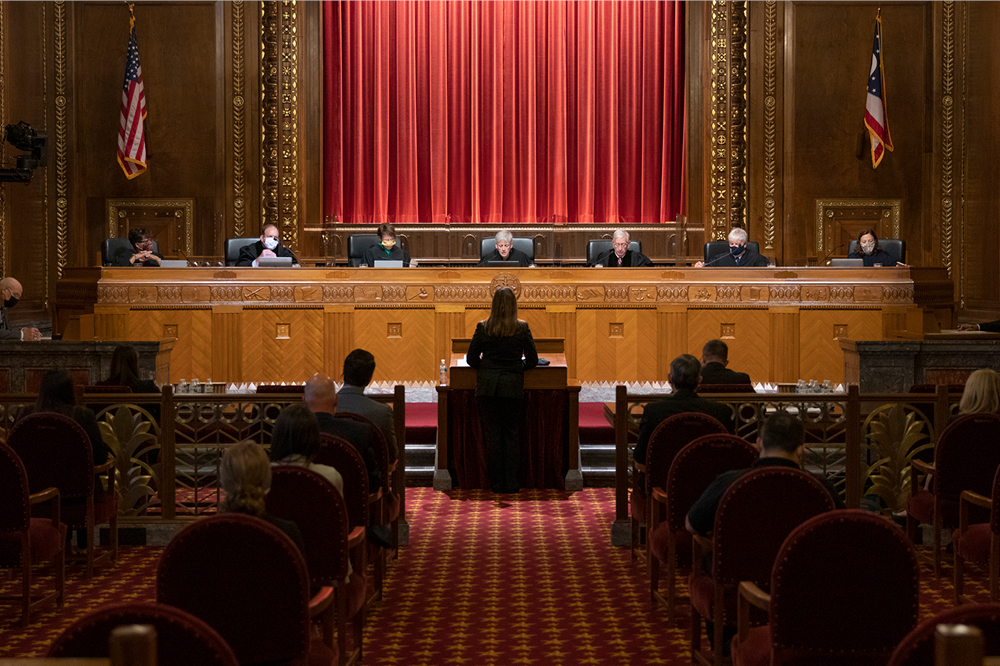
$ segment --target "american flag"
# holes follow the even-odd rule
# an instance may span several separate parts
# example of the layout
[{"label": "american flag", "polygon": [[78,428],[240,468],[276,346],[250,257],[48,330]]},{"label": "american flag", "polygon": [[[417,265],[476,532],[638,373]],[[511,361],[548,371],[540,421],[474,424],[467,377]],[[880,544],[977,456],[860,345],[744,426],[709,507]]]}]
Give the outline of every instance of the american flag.
[{"label": "american flag", "polygon": [[882,35],[880,11],[877,11],[875,30],[870,71],[867,88],[867,96],[865,116],[865,125],[870,135],[873,169],[878,166],[884,155],[884,149],[893,150],[887,119],[885,85],[882,64]]},{"label": "american flag", "polygon": [[132,179],[143,173],[147,169],[144,130],[144,120],[146,116],[146,103],[133,17],[131,21],[120,119],[117,158],[127,178]]}]

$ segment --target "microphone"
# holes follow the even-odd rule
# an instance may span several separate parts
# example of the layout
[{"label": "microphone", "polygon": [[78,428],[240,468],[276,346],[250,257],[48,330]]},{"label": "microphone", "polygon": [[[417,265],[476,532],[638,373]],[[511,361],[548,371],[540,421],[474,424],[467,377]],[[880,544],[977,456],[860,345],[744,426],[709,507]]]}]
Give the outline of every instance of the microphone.
[{"label": "microphone", "polygon": [[820,261],[818,265],[823,266],[828,259],[838,250],[844,247],[848,242],[844,242],[834,248]]},{"label": "microphone", "polygon": [[730,252],[722,253],[718,255],[709,261],[708,262],[704,262],[703,267],[709,266],[717,261],[721,260],[721,259],[732,255],[731,250]]}]

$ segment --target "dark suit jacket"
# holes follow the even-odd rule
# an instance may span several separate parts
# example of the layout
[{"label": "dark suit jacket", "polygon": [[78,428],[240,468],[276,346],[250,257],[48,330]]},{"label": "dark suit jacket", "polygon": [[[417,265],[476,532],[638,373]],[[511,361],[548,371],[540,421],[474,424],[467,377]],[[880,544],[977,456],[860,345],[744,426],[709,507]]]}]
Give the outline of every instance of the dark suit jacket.
[{"label": "dark suit jacket", "polygon": [[714,261],[705,265],[712,267],[768,267],[768,262],[767,258],[747,248],[741,257],[738,264],[735,256],[731,254],[723,255],[721,257],[716,257]]},{"label": "dark suit jacket", "polygon": [[679,389],[675,394],[658,402],[647,404],[644,410],[640,423],[640,430],[634,453],[634,459],[640,463],[645,463],[645,457],[649,438],[658,425],[666,419],[677,414],[692,412],[706,414],[715,418],[721,422],[731,434],[736,430],[732,410],[726,405],[699,397],[696,392],[688,389]]},{"label": "dark suit jacket", "polygon": [[526,323],[516,335],[504,337],[496,337],[485,334],[484,325],[481,321],[477,326],[467,356],[469,366],[477,370],[477,382],[476,395],[510,398],[523,398],[523,371],[536,367],[538,361],[538,356],[529,326]]},{"label": "dark suit jacket", "polygon": [[520,267],[528,267],[533,263],[527,254],[512,247],[506,259],[501,256],[498,251],[494,249],[494,251],[486,255],[477,265],[479,267],[484,267],[488,266],[490,261],[517,261]]},{"label": "dark suit jacket", "polygon": [[393,246],[391,252],[387,253],[378,243],[369,247],[365,254],[364,261],[369,267],[374,267],[374,260],[398,260],[403,262],[405,268],[411,263],[411,256],[401,248],[398,244]]},{"label": "dark suit jacket", "polygon": [[373,493],[377,491],[381,485],[382,479],[381,471],[374,452],[372,437],[368,427],[362,423],[343,418],[338,418],[331,414],[323,412],[315,412],[319,425],[320,431],[342,438],[354,445],[363,458],[368,473],[369,487],[369,492]]},{"label": "dark suit jacket", "polygon": [[[254,261],[259,258],[264,249],[262,241],[256,241],[258,242],[242,247],[237,261],[235,266],[242,267],[251,267]],[[299,262],[296,256],[288,248],[281,244],[273,251],[277,257],[291,257],[293,264],[298,264]]]},{"label": "dark suit jacket", "polygon": [[[112,258],[111,265],[117,267],[160,267],[158,263],[150,259],[138,264],[134,264],[130,263],[131,257],[139,251],[134,246],[130,248],[123,247],[118,250]],[[152,253],[162,260],[163,256],[157,252]]]},{"label": "dark suit jacket", "polygon": [[398,456],[398,449],[393,410],[387,405],[376,401],[364,394],[364,388],[345,384],[338,393],[338,401],[337,412],[349,412],[363,416],[373,423],[381,430],[389,449],[389,462],[395,461]]},{"label": "dark suit jacket", "polygon": [[882,267],[894,267],[897,263],[895,259],[883,250],[871,255],[867,255],[862,252],[857,251],[849,255],[849,258],[862,259],[864,267],[873,267],[877,263],[882,265]]},{"label": "dark suit jacket", "polygon": [[[628,250],[622,259],[622,267],[650,267],[654,264],[644,254]],[[618,268],[618,258],[613,249],[601,254],[596,261],[596,265]]]},{"label": "dark suit jacket", "polygon": [[21,340],[21,328],[10,329],[7,320],[7,314],[4,308],[0,305],[0,340],[13,340],[17,341]]},{"label": "dark suit jacket", "polygon": [[717,362],[710,362],[702,367],[701,374],[701,384],[743,385],[752,386],[751,381],[747,373],[736,372],[729,369]]},{"label": "dark suit jacket", "polygon": [[979,327],[981,331],[1000,333],[1000,320],[996,320],[991,322],[987,322],[979,324]]}]

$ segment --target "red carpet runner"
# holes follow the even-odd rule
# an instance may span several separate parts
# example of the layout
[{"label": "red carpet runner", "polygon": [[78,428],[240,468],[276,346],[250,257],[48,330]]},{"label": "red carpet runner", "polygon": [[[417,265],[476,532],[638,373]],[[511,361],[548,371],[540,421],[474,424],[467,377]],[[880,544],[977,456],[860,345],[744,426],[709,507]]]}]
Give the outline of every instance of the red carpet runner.
[{"label": "red carpet runner", "polygon": [[[687,606],[679,607],[679,627],[667,629],[664,611],[650,611],[647,583],[639,566],[630,566],[628,552],[610,547],[610,526],[613,519],[614,495],[612,489],[590,489],[570,495],[553,491],[531,491],[497,500],[480,493],[439,493],[426,488],[407,489],[411,544],[389,569],[384,602],[373,609],[366,628],[365,664],[443,665],[486,664],[687,664]],[[16,609],[0,605],[0,657],[42,656],[51,640],[75,618],[107,602],[153,599],[156,565],[161,550],[156,548],[124,548],[115,570],[102,569],[88,582],[79,567],[67,567],[67,600],[64,609],[44,611],[26,631],[20,627]],[[926,565],[922,572],[921,615],[926,616],[951,606],[950,566],[938,580]],[[972,568],[968,587],[975,600],[986,601],[983,573]],[[0,593],[11,593],[20,584],[0,571]]]}]

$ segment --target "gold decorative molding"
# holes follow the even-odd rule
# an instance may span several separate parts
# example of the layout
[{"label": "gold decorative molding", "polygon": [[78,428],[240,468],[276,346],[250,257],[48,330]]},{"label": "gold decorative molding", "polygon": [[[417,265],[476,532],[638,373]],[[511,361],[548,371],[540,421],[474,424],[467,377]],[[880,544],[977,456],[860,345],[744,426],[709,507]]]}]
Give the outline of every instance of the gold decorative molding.
[{"label": "gold decorative molding", "polygon": [[260,223],[261,227],[269,223],[278,224],[278,191],[279,187],[278,170],[278,82],[279,78],[278,19],[278,1],[263,0],[260,4],[260,19],[261,41],[260,53],[261,107],[261,208]]},{"label": "gold decorative molding", "polygon": [[245,6],[243,0],[237,0],[231,3],[232,19],[231,25],[232,33],[231,39],[232,57],[233,87],[232,109],[233,118],[233,237],[244,237],[246,233],[246,196],[245,109],[244,89],[245,85],[244,26],[244,12]]},{"label": "gold decorative molding", "polygon": [[[0,275],[5,276],[10,275],[9,255],[7,251],[9,217],[7,213],[6,188],[0,186]],[[0,1],[0,81],[6,83],[6,28],[7,24],[6,15],[6,4]],[[6,85],[0,85],[0,118],[7,118],[6,99]],[[6,141],[0,148],[0,162],[6,163]],[[48,278],[46,273],[46,286],[48,283]]]},{"label": "gold decorative molding", "polygon": [[952,271],[953,233],[953,152],[954,114],[955,9],[953,0],[948,0],[942,3],[942,82],[941,101],[942,117],[941,148],[942,161],[941,170],[941,257],[942,263],[951,277]]},{"label": "gold decorative molding", "polygon": [[[52,279],[50,269],[50,260],[51,237],[49,195],[50,179],[46,177],[43,181],[42,214],[43,242],[43,274],[44,278],[43,301],[43,307],[49,310]],[[41,39],[42,67],[43,127],[49,128],[48,65],[48,24],[47,7],[43,4],[41,8],[41,20],[40,31]],[[5,112],[2,117],[6,117]]]},{"label": "gold decorative molding", "polygon": [[748,70],[748,15],[746,2],[732,2],[730,25],[730,92],[729,99],[731,123],[730,144],[730,226],[735,222],[739,222],[747,229],[747,132]]},{"label": "gold decorative molding", "polygon": [[764,55],[764,171],[763,175],[764,191],[764,249],[773,249],[775,240],[777,168],[776,164],[777,108],[777,1],[767,0],[765,4]]},{"label": "gold decorative molding", "polygon": [[61,278],[68,263],[69,247],[69,218],[68,137],[67,64],[67,22],[65,1],[58,0],[54,3],[55,35],[55,126],[56,131],[55,146],[56,244],[57,263],[56,268],[57,278]]},{"label": "gold decorative molding", "polygon": [[900,225],[901,199],[833,199],[827,200],[817,199],[815,224],[816,238],[816,250],[819,254],[824,251],[824,243],[825,233],[824,226],[826,218],[833,216],[832,208],[875,208],[890,209],[891,211],[883,211],[883,215],[889,215],[891,219],[893,237],[900,238]]},{"label": "gold decorative molding", "polygon": [[283,241],[293,249],[297,249],[298,233],[298,110],[297,85],[298,76],[297,6],[296,0],[282,0],[280,19],[280,86],[279,97],[281,113],[279,132],[281,146],[280,153],[280,179],[279,184],[280,202],[279,227]]},{"label": "gold decorative molding", "polygon": [[127,210],[159,211],[171,216],[182,219],[182,226],[184,231],[183,244],[185,254],[190,257],[194,255],[193,245],[194,207],[195,200],[191,198],[141,198],[137,199],[106,199],[106,210],[107,230],[109,238],[119,237],[121,230],[121,220],[127,217]]}]

